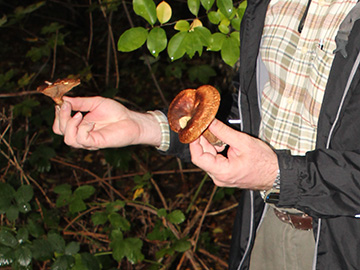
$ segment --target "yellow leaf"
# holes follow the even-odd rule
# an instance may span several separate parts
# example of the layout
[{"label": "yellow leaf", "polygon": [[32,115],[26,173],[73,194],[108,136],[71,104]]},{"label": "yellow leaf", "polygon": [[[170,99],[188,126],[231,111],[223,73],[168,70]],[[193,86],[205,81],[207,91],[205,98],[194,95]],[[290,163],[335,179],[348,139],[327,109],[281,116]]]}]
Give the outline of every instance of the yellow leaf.
[{"label": "yellow leaf", "polygon": [[140,189],[136,189],[135,193],[134,191],[133,200],[134,200],[139,197],[144,193],[144,189],[142,188],[138,188]]},{"label": "yellow leaf", "polygon": [[214,229],[213,230],[214,235],[215,234],[219,233],[223,233],[223,229],[219,227],[218,227]]},{"label": "yellow leaf", "polygon": [[160,2],[156,8],[156,12],[157,16],[158,19],[161,24],[165,23],[169,21],[172,15],[172,11],[171,7],[167,2],[163,1],[161,2]]},{"label": "yellow leaf", "polygon": [[94,156],[90,153],[91,154],[87,154],[84,158],[83,160],[86,162],[91,163],[93,162],[92,156]]},{"label": "yellow leaf", "polygon": [[190,28],[189,32],[194,31],[194,28],[202,26],[202,22],[198,19],[194,19],[190,26]]}]

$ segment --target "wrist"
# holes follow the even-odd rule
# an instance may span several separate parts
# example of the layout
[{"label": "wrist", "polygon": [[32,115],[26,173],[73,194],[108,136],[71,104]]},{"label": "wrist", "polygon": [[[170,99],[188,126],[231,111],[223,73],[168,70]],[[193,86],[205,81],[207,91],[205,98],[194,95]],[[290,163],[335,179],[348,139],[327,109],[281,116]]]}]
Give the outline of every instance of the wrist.
[{"label": "wrist", "polygon": [[160,138],[161,136],[160,144],[155,145],[157,149],[164,152],[168,150],[170,146],[170,129],[167,117],[166,116],[164,113],[158,110],[154,111],[148,111],[147,113],[154,117],[158,124],[160,128]]},{"label": "wrist", "polygon": [[159,122],[156,120],[155,116],[149,113],[139,113],[137,112],[133,114],[131,118],[137,123],[139,131],[137,140],[132,144],[144,144],[153,146],[157,147],[160,146],[161,142],[161,130]]}]

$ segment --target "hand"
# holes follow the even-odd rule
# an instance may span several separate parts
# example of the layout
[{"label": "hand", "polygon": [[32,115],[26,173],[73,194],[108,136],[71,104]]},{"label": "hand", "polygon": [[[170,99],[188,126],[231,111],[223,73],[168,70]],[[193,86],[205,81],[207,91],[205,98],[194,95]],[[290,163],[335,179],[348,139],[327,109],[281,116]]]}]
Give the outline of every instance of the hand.
[{"label": "hand", "polygon": [[[136,144],[147,144],[156,146],[160,145],[161,137],[160,127],[154,116],[147,114],[131,111],[119,103],[114,100],[100,97],[82,98],[77,98],[63,97],[64,102],[61,107],[56,106],[55,119],[53,125],[53,130],[56,134],[63,135],[65,143],[73,147],[91,150],[110,147],[119,147]],[[72,118],[71,110],[78,111]],[[84,116],[81,112],[87,113]]]},{"label": "hand", "polygon": [[193,163],[207,172],[217,186],[236,187],[244,189],[262,190],[266,190],[271,188],[276,178],[279,167],[276,153],[267,144],[260,140],[252,137],[244,133],[232,129],[221,122],[215,119],[209,128],[213,134],[229,146],[228,152],[226,157],[218,153],[217,149],[213,146],[203,137],[201,137],[189,145]]}]

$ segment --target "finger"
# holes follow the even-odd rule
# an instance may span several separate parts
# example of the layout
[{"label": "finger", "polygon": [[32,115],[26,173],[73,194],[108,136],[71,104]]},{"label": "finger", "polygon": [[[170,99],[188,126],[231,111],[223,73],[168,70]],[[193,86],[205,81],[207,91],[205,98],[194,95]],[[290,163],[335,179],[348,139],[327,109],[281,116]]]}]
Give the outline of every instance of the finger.
[{"label": "finger", "polygon": [[66,125],[67,127],[68,122],[71,118],[71,104],[65,101],[62,105],[59,112],[59,129],[61,133],[61,134],[65,134],[66,130]]},{"label": "finger", "polygon": [[91,122],[84,121],[79,125],[78,130],[78,138],[77,142],[85,147],[85,148],[94,150],[99,148],[98,145],[100,145],[96,142],[94,134],[95,123]]},{"label": "finger", "polygon": [[215,173],[220,169],[226,168],[229,166],[227,158],[226,158],[220,154],[213,154],[208,152],[204,152],[204,150],[201,144],[199,139],[197,139],[197,140],[189,144],[192,162],[197,166],[210,173]]},{"label": "finger", "polygon": [[227,144],[233,146],[238,147],[242,146],[241,141],[247,139],[247,135],[244,134],[231,128],[220,121],[216,119],[214,119],[214,120],[209,127],[210,131],[219,139],[223,142]]},{"label": "finger", "polygon": [[203,149],[203,152],[213,154],[215,156],[217,153],[217,151],[213,145],[209,143],[207,139],[205,137],[201,136],[200,135],[200,140],[199,142]]},{"label": "finger", "polygon": [[71,119],[67,121],[66,130],[66,131],[64,134],[64,142],[68,145],[78,148],[83,147],[77,142],[78,132],[78,127],[80,123],[82,120],[82,116],[81,112],[77,112]]},{"label": "finger", "polygon": [[63,135],[63,134],[60,130],[60,107],[61,106],[57,105],[55,107],[55,117],[52,128],[54,133],[59,135]]},{"label": "finger", "polygon": [[91,111],[102,103],[105,99],[106,98],[98,97],[71,97],[65,96],[64,95],[63,100],[71,104],[73,110],[77,111],[88,112],[86,111]]}]

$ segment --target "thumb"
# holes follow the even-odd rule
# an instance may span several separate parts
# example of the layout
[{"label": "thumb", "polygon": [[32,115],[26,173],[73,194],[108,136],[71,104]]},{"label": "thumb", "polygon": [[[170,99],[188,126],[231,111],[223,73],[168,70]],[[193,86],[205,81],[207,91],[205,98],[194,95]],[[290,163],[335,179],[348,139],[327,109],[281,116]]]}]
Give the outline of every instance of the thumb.
[{"label": "thumb", "polygon": [[209,127],[209,130],[219,139],[223,142],[227,144],[236,148],[239,148],[241,140],[244,139],[244,141],[247,137],[248,136],[243,133],[238,131],[231,128],[220,121],[216,119],[214,119],[214,120]]},{"label": "thumb", "polygon": [[101,103],[104,99],[100,97],[71,97],[65,96],[64,95],[63,100],[68,102],[71,104],[72,108],[72,110],[77,111],[83,111],[81,112],[91,111]]}]

